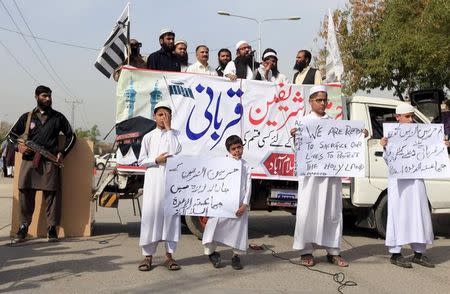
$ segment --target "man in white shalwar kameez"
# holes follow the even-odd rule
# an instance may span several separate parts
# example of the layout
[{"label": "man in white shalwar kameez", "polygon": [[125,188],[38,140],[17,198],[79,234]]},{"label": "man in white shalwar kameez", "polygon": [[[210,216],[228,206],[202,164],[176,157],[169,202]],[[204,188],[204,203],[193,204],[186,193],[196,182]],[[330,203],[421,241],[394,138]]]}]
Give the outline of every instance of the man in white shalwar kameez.
[{"label": "man in white shalwar kameez", "polygon": [[[306,266],[313,266],[315,262],[312,254],[315,249],[325,249],[327,252],[327,260],[331,263],[344,267],[349,265],[340,255],[340,250],[343,224],[342,207],[342,182],[340,177],[327,177],[305,176],[299,178],[299,184],[296,220],[293,248],[299,250],[301,255],[301,263]],[[328,103],[327,94],[325,86],[320,85],[311,87],[309,101],[312,111],[301,120],[333,119],[324,112]],[[291,130],[291,135],[295,136],[296,128]]]},{"label": "man in white shalwar kameez", "polygon": [[[399,179],[388,177],[388,203],[387,226],[385,243],[392,255],[390,260],[392,264],[402,267],[411,268],[413,262],[423,266],[433,268],[434,266],[425,255],[427,244],[432,244],[434,237],[426,189],[423,179]],[[414,109],[410,104],[402,103],[396,107],[396,118],[399,123],[413,123],[414,113]],[[404,258],[401,253],[402,246],[409,244],[414,252],[414,255],[410,261]],[[383,137],[379,143],[384,147],[388,144],[387,138]],[[448,146],[448,140],[444,143]]]},{"label": "man in white shalwar kameez", "polygon": [[251,193],[251,185],[250,168],[247,162],[242,158],[243,150],[243,143],[239,136],[233,135],[228,137],[225,143],[228,151],[235,160],[239,160],[242,164],[240,198],[239,208],[236,212],[237,218],[222,218],[210,217],[207,222],[203,236],[202,243],[204,246],[204,251],[215,268],[221,267],[221,261],[220,254],[215,251],[218,243],[233,247],[232,268],[240,271],[243,267],[240,262],[239,254],[245,254],[248,246],[248,210]]},{"label": "man in white shalwar kameez", "polygon": [[180,237],[181,227],[180,216],[167,216],[164,212],[165,186],[165,171],[167,158],[181,152],[181,146],[178,140],[176,131],[171,129],[171,110],[170,103],[163,101],[159,101],[155,106],[154,113],[154,117],[157,127],[153,130],[144,136],[141,146],[138,165],[146,167],[144,186],[143,204],[139,245],[145,258],[138,268],[140,271],[147,271],[151,270],[152,258],[156,251],[159,241],[165,241],[166,249],[166,257],[165,266],[170,270],[177,270],[181,268],[172,257],[178,241]]}]

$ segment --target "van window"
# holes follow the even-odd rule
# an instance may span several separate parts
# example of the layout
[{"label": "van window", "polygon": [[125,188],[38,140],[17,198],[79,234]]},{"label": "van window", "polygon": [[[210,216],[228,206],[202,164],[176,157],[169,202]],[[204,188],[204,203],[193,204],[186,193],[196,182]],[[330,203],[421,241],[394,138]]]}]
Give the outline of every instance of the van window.
[{"label": "van window", "polygon": [[[370,119],[373,131],[372,138],[377,139],[381,139],[383,136],[383,123],[396,123],[395,114],[395,108],[375,107],[369,106],[369,111]],[[415,115],[413,120],[417,123],[423,123],[423,121]]]}]

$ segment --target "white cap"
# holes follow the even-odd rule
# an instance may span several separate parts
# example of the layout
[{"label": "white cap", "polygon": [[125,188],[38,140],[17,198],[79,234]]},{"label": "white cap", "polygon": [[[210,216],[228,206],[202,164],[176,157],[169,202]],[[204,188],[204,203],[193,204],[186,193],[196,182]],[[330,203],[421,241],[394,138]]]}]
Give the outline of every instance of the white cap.
[{"label": "white cap", "polygon": [[181,43],[185,45],[187,47],[188,46],[187,41],[183,40],[179,39],[181,40],[176,40],[174,44],[174,46],[176,46]]},{"label": "white cap", "polygon": [[242,40],[236,43],[236,50],[237,50],[244,44],[248,44],[248,42],[244,40]]},{"label": "white cap", "polygon": [[165,34],[170,33],[174,35],[176,34],[169,28],[164,28],[162,29],[161,29],[159,37],[161,38],[161,36],[163,36]]},{"label": "white cap", "polygon": [[413,113],[415,109],[411,104],[402,102],[402,103],[397,106],[396,109],[396,114],[404,114]]},{"label": "white cap", "polygon": [[317,85],[312,87],[311,88],[309,93],[309,97],[310,97],[314,94],[318,92],[323,92],[327,93],[326,87],[323,85]]},{"label": "white cap", "polygon": [[154,109],[154,113],[156,113],[157,109],[163,107],[168,109],[171,110],[171,105],[169,100],[162,100],[160,101],[156,104]]}]

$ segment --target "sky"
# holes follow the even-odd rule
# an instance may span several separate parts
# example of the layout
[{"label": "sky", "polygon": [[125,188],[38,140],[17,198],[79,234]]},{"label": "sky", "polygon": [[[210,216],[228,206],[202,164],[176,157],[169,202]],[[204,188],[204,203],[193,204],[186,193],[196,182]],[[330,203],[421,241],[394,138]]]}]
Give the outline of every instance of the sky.
[{"label": "sky", "polygon": [[[35,107],[34,91],[37,85],[44,84],[53,89],[53,108],[63,113],[71,122],[72,116],[72,101],[83,102],[75,104],[74,128],[90,129],[94,124],[98,125],[102,137],[114,126],[115,112],[115,82],[106,78],[93,66],[101,47],[108,37],[115,22],[128,2],[123,0],[59,0],[42,0],[38,1],[24,0],[0,0],[0,65],[3,69],[0,74],[3,93],[0,105],[0,121],[8,121],[14,123],[21,114]],[[280,71],[291,78],[294,73],[292,69],[297,51],[301,49],[310,50],[313,54],[317,53],[322,44],[314,41],[318,34],[321,21],[329,9],[343,8],[346,4],[347,0],[280,0],[276,1],[260,0],[185,1],[181,0],[164,1],[142,0],[132,0],[130,8],[131,36],[142,42],[141,53],[148,54],[160,48],[158,38],[161,28],[170,27],[176,34],[176,38],[185,39],[188,43],[188,51],[193,52],[198,44],[207,44],[210,49],[210,65],[217,66],[217,49],[228,47],[234,55],[234,44],[241,39],[246,40],[257,50],[258,26],[257,22],[229,16],[221,16],[216,13],[220,10],[260,20],[271,18],[283,18],[291,16],[300,16],[300,21],[273,21],[263,22],[261,26],[261,36],[262,50],[269,47],[278,51]],[[72,44],[86,48],[73,47],[43,40],[38,40],[12,32],[20,30],[25,34],[30,35],[29,26],[34,36],[58,42]],[[191,53],[189,57],[191,62],[195,61],[195,55]]]}]

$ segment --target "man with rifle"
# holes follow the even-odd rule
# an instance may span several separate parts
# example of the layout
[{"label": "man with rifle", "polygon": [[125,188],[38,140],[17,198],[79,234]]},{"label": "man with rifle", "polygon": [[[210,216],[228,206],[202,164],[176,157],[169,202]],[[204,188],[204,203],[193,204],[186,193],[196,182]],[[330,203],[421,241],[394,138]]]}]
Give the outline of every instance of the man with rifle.
[{"label": "man with rifle", "polygon": [[[52,92],[50,88],[41,85],[35,89],[35,98],[37,102],[37,107],[31,111],[23,114],[12,128],[8,140],[16,145],[16,151],[22,153],[22,161],[20,169],[18,184],[19,191],[20,221],[20,226],[16,237],[13,241],[17,243],[25,241],[31,221],[35,206],[35,198],[36,190],[41,190],[45,199],[49,241],[57,241],[58,237],[56,227],[58,223],[57,204],[57,198],[60,182],[60,170],[63,158],[75,144],[75,136],[69,123],[65,116],[59,112],[52,109]],[[65,134],[65,141],[61,150],[58,145],[58,137],[60,133]]]}]

